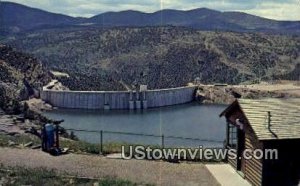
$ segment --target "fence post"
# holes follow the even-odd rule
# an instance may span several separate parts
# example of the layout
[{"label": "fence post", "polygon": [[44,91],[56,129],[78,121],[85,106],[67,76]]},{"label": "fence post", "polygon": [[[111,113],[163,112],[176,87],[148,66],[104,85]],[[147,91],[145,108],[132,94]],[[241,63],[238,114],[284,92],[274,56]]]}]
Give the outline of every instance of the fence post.
[{"label": "fence post", "polygon": [[100,134],[100,154],[103,155],[103,132],[101,129]]},{"label": "fence post", "polygon": [[164,142],[164,135],[162,134],[161,138],[162,142],[161,140],[162,147],[163,149],[165,145]]}]

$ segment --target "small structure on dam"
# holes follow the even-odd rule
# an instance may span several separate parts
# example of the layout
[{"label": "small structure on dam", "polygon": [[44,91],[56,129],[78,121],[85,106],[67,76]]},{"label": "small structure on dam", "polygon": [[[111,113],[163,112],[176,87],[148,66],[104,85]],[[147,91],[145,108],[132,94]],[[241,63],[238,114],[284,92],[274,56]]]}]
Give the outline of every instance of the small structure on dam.
[{"label": "small structure on dam", "polygon": [[63,108],[78,109],[143,109],[159,107],[173,105],[181,104],[190,102],[194,100],[194,96],[197,86],[192,85],[192,86],[164,89],[148,90],[146,85],[141,85],[139,90],[119,91],[81,91],[59,90],[52,90],[45,86],[41,92],[41,98],[55,107]]}]

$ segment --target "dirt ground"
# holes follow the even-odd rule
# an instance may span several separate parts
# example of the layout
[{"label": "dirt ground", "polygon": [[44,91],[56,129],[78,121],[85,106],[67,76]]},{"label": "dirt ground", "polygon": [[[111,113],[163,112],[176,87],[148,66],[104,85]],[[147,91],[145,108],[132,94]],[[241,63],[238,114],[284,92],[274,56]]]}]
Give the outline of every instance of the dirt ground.
[{"label": "dirt ground", "polygon": [[0,113],[0,134],[1,132],[10,133],[23,133],[23,132],[20,128],[19,126],[15,125],[14,117],[13,116],[5,115],[2,113]]},{"label": "dirt ground", "polygon": [[108,176],[129,180],[136,183],[140,183],[160,185],[192,185],[211,186],[220,185],[215,179],[204,165],[200,163],[183,163],[177,164],[160,161],[134,160],[110,159],[94,155],[88,155],[70,154],[57,157],[54,157],[39,150],[4,148],[0,148],[0,164],[7,166],[22,166],[30,168],[36,168],[43,167],[51,170],[53,169],[61,173],[77,176],[95,178],[102,178]]},{"label": "dirt ground", "polygon": [[300,96],[300,82],[294,81],[280,81],[278,82],[274,82],[273,84],[269,83],[263,82],[259,84],[247,85],[236,85],[233,87],[239,87],[248,88],[253,90],[270,91],[278,92],[282,93],[286,93],[291,94],[296,96]]}]

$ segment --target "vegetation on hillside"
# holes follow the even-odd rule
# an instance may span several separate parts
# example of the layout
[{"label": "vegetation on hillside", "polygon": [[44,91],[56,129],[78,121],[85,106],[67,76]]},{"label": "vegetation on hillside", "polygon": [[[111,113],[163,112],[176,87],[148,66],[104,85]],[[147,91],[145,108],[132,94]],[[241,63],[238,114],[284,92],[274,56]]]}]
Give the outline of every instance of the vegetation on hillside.
[{"label": "vegetation on hillside", "polygon": [[34,32],[6,39],[5,42],[20,50],[32,53],[45,64],[52,69],[68,73],[72,77],[68,78],[64,77],[60,79],[69,88],[77,90],[125,90],[125,85],[129,87],[138,84],[147,84],[150,89],[183,86],[192,81],[199,76],[202,83],[223,83],[236,84],[247,81],[273,80],[286,77],[292,80],[298,80],[298,76],[291,73],[300,62],[300,37],[296,36],[273,35],[223,32],[207,32],[179,27],[159,27],[127,28],[100,29],[79,29],[49,30],[41,32]]},{"label": "vegetation on hillside", "polygon": [[40,89],[44,85],[49,82],[51,78],[48,72],[37,59],[27,54],[15,51],[11,48],[0,44],[0,107],[8,112],[15,113],[19,112],[20,108],[19,102],[26,99]]}]

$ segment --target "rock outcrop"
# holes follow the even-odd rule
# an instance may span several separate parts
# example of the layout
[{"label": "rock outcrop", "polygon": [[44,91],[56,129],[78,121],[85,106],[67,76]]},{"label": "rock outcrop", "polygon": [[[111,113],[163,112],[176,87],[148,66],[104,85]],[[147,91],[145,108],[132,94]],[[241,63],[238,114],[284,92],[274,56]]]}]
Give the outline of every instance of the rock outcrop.
[{"label": "rock outcrop", "polygon": [[279,98],[284,97],[293,97],[293,95],[285,93],[283,93],[279,91],[266,91],[264,90],[252,89],[246,86],[236,86],[226,85],[222,86],[208,85],[200,85],[197,90],[196,93],[195,97],[196,101],[200,102],[201,103],[209,103],[224,104],[228,104],[232,103],[235,99],[240,98],[257,99],[269,97]]},{"label": "rock outcrop", "polygon": [[15,51],[11,48],[4,45],[0,45],[0,108],[1,108],[8,113],[15,114],[20,113],[23,108],[21,101],[27,99],[31,97],[39,97],[39,91],[43,85],[47,84],[51,79],[51,75],[42,65],[37,59],[29,55]]}]

